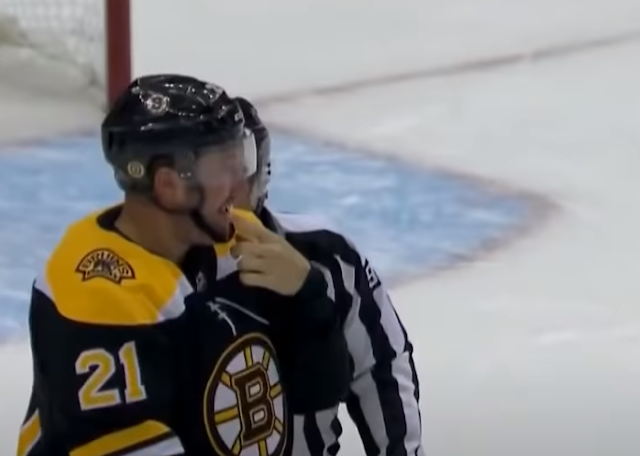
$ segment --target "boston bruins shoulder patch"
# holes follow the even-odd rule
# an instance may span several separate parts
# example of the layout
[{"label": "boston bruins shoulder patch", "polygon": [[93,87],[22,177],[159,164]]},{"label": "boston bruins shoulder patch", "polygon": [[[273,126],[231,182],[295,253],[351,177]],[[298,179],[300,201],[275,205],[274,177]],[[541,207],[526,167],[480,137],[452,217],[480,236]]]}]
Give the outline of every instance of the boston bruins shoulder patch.
[{"label": "boston bruins shoulder patch", "polygon": [[287,438],[287,410],[282,388],[278,363],[269,340],[261,334],[251,333],[234,342],[220,358],[211,376],[206,389],[203,404],[204,419],[210,441],[216,452],[222,456],[283,456]]},{"label": "boston bruins shoulder patch", "polygon": [[124,259],[110,249],[95,249],[84,256],[76,267],[76,272],[82,274],[82,280],[86,281],[97,278],[105,279],[117,284],[121,284],[125,280],[135,279],[135,273],[131,265]]}]

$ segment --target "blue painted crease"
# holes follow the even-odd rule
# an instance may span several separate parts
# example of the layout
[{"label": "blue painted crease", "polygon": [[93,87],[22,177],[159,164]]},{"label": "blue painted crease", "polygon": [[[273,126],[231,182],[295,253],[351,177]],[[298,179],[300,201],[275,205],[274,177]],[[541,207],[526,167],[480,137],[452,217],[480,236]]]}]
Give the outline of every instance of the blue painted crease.
[{"label": "blue painted crease", "polygon": [[[497,242],[523,225],[530,217],[533,209],[528,201],[519,195],[496,192],[469,180],[424,169],[416,169],[395,161],[361,155],[291,136],[274,135],[274,163],[270,205],[276,210],[319,213],[349,235],[372,260],[383,277],[394,279],[447,267],[490,242]],[[35,275],[67,224],[93,210],[117,201],[120,196],[109,169],[102,160],[98,137],[86,136],[51,141],[13,152],[8,150],[0,155],[0,339],[23,333],[26,322],[29,290]]]}]

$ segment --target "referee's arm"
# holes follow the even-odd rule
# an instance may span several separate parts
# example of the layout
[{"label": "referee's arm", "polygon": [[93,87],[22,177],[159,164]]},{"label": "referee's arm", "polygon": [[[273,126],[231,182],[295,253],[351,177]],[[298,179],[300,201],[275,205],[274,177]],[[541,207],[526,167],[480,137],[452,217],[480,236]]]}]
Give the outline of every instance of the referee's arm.
[{"label": "referee's arm", "polygon": [[382,283],[367,260],[362,259],[355,275],[354,282],[353,302],[344,328],[354,365],[354,377],[347,400],[348,412],[358,428],[367,456],[423,456],[421,422],[419,407],[419,383],[412,355],[413,347]]}]

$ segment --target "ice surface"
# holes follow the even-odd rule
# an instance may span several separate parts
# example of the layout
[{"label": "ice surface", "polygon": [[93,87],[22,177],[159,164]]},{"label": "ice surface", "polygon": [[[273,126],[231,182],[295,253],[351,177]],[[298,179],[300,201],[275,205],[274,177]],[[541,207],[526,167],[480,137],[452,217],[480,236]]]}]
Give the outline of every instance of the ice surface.
[{"label": "ice surface", "polygon": [[[556,210],[546,223],[503,250],[477,260],[472,266],[394,288],[392,295],[416,345],[416,358],[423,388],[422,405],[427,453],[436,456],[637,456],[640,452],[640,362],[640,325],[638,265],[640,254],[639,168],[640,120],[640,44],[633,41],[600,49],[584,49],[582,53],[452,76],[385,85],[262,105],[262,112],[272,124],[378,155],[398,157],[419,168],[449,170],[494,182],[499,195],[508,196],[519,189],[553,200]],[[136,70],[192,71],[252,95],[268,96],[302,89],[407,72],[485,56],[520,53],[555,45],[640,30],[640,4],[634,0],[574,0],[514,1],[486,0],[369,2],[359,0],[294,3],[288,0],[221,5],[199,0],[185,14],[189,17],[170,34],[158,25],[161,14],[176,14],[175,1],[137,0]],[[0,438],[2,454],[10,454],[16,425],[21,420],[29,367],[26,350],[6,347],[9,376],[3,386]],[[356,455],[358,444],[352,426],[347,426],[344,455]],[[156,15],[138,13],[156,4]],[[239,38],[235,21],[245,26]],[[214,16],[220,19],[218,27],[210,27]],[[203,32],[211,39],[202,45]]]},{"label": "ice surface", "polygon": [[[640,368],[635,360],[640,352],[640,311],[636,303],[640,292],[637,273],[640,254],[637,168],[640,164],[639,143],[640,94],[637,83],[640,74],[639,45],[633,44],[550,61],[452,78],[386,86],[328,98],[312,97],[269,110],[270,119],[287,125],[312,130],[315,135],[354,145],[365,144],[376,153],[400,156],[417,165],[447,167],[540,192],[555,201],[559,210],[547,225],[513,247],[461,271],[395,290],[393,295],[412,334],[418,335],[417,360],[424,386],[423,415],[429,450],[438,455],[593,455],[612,454],[630,456],[640,453],[640,441],[635,430],[640,420]],[[348,130],[334,112],[351,119]],[[298,121],[305,112],[305,123]]]},{"label": "ice surface", "polygon": [[[457,176],[411,168],[401,162],[367,156],[287,135],[273,135],[274,162],[270,206],[276,210],[301,213],[309,212],[309,201],[313,202],[311,211],[319,214],[351,237],[371,258],[384,277],[395,282],[405,281],[411,276],[443,269],[470,258],[534,222],[539,202],[531,196],[507,193]],[[104,163],[97,136],[86,136],[46,141],[17,152],[7,148],[0,158],[0,196],[0,219],[4,221],[0,228],[0,252],[0,340],[24,337],[29,290],[35,274],[39,271],[66,225],[83,216],[117,201],[120,196],[110,171]]]}]

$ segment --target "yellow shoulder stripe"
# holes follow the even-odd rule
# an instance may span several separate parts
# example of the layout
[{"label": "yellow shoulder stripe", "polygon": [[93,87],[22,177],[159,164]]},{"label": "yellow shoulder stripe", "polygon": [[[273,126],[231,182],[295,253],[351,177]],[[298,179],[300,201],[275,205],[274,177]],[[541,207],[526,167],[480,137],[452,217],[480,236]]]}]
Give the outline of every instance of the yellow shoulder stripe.
[{"label": "yellow shoulder stripe", "polygon": [[70,452],[70,456],[106,456],[121,452],[130,448],[138,450],[143,449],[146,442],[151,445],[170,438],[174,435],[170,428],[159,422],[150,420],[128,428],[106,435],[74,449]]},{"label": "yellow shoulder stripe", "polygon": [[70,226],[50,257],[40,281],[46,282],[48,294],[61,314],[68,319],[92,324],[137,325],[150,324],[177,316],[183,308],[183,299],[192,290],[177,265],[152,254],[117,234],[103,229],[97,224],[96,213]]},{"label": "yellow shoulder stripe", "polygon": [[17,456],[27,456],[41,437],[41,427],[40,422],[39,413],[37,410],[25,421],[20,430],[18,444]]}]

